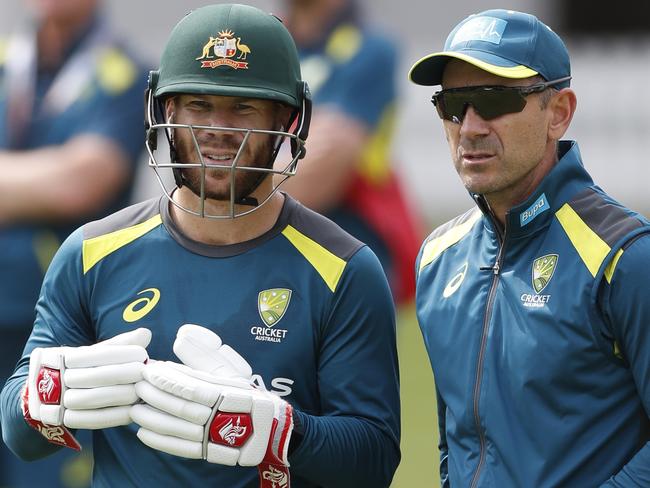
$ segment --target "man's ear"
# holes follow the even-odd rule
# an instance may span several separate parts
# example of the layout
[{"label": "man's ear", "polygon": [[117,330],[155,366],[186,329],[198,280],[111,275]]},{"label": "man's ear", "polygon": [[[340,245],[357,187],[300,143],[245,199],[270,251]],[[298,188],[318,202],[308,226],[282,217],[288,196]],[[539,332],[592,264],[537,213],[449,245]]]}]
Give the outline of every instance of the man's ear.
[{"label": "man's ear", "polygon": [[548,108],[551,114],[548,130],[548,137],[552,140],[558,140],[562,138],[567,130],[570,124],[576,109],[577,103],[577,99],[574,91],[570,88],[563,88],[550,99]]},{"label": "man's ear", "polygon": [[172,122],[174,117],[175,111],[176,96],[172,96],[168,98],[166,98],[164,103],[165,107],[165,117],[168,122]]}]

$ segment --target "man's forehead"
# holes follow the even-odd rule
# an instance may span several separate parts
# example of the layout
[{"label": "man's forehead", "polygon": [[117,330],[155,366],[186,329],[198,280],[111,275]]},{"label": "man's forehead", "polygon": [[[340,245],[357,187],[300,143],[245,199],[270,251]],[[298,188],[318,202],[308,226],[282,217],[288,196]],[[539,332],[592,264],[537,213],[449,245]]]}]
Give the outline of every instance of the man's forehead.
[{"label": "man's forehead", "polygon": [[450,59],[445,66],[442,79],[442,85],[443,89],[467,87],[468,86],[492,85],[507,86],[520,86],[529,84],[527,77],[523,79],[507,78],[499,76],[481,69],[465,61],[457,59]]},{"label": "man's forehead", "polygon": [[181,93],[177,96],[183,99],[200,99],[217,103],[222,103],[227,104],[248,102],[265,103],[274,103],[270,100],[251,97],[233,96],[219,95],[207,94],[185,93]]}]

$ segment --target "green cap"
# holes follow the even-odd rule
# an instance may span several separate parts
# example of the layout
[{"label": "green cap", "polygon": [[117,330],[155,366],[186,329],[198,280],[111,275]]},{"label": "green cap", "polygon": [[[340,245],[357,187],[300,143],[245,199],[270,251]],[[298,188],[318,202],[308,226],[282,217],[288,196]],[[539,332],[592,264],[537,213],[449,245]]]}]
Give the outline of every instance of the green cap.
[{"label": "green cap", "polygon": [[176,93],[187,93],[258,98],[275,100],[299,108],[302,103],[304,87],[301,78],[298,54],[292,37],[279,19],[254,7],[237,4],[221,4],[203,7],[189,13],[174,28],[162,55],[159,70],[151,73],[150,86],[155,97]]}]

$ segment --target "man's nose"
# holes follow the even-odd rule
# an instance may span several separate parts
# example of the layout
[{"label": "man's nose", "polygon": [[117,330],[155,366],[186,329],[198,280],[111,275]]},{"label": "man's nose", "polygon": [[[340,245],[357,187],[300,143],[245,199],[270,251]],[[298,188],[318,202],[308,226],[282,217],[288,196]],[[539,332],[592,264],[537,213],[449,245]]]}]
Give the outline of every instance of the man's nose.
[{"label": "man's nose", "polygon": [[468,104],[465,111],[463,118],[460,122],[460,131],[462,135],[469,136],[482,135],[489,132],[489,125],[487,121],[481,117],[471,104]]}]

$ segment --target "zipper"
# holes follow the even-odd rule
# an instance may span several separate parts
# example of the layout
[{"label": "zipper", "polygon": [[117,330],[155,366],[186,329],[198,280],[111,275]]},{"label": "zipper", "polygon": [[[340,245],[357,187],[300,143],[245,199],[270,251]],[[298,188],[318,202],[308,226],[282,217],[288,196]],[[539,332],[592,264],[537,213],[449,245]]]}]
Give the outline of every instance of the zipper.
[{"label": "zipper", "polygon": [[489,325],[495,296],[504,254],[506,229],[502,233],[498,223],[490,209],[488,213],[496,230],[499,243],[499,249],[495,263],[491,266],[484,266],[479,269],[484,270],[490,270],[494,273],[486,304],[482,332],[481,343],[478,356],[474,387],[473,392],[473,409],[475,425],[479,438],[480,447],[479,460],[476,470],[472,478],[470,488],[476,488],[479,478],[481,470],[485,462],[486,452],[486,444],[485,433],[481,427],[481,423],[479,411],[479,399],[487,341]]}]

